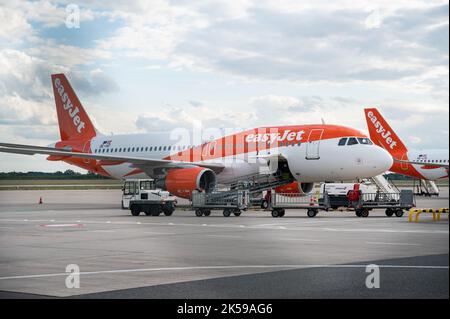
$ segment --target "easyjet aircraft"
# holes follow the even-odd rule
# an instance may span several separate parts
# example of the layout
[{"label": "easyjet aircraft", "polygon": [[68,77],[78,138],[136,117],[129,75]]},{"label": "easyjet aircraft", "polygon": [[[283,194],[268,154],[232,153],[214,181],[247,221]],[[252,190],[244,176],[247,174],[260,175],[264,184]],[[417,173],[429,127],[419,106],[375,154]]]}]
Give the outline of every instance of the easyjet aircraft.
[{"label": "easyjet aircraft", "polygon": [[6,152],[32,155],[37,154],[47,154],[50,161],[62,161],[100,174],[118,179],[137,178],[155,178],[158,186],[178,196],[189,198],[193,190],[200,189],[210,191],[216,184],[261,172],[261,162],[271,170],[290,177],[297,182],[294,192],[311,192],[314,182],[349,180],[372,177],[383,173],[392,166],[392,158],[384,149],[373,144],[367,136],[355,129],[333,125],[305,125],[259,128],[219,138],[199,145],[171,139],[171,134],[157,133],[129,135],[104,135],[97,132],[83,107],[64,74],[56,74],[51,76],[55,99],[61,139],[50,147],[4,143],[0,143],[0,152]]},{"label": "easyjet aircraft", "polygon": [[370,136],[373,142],[389,151],[394,160],[393,164],[389,171],[420,179],[433,181],[444,178],[448,178],[449,174],[449,150],[443,150],[410,151],[400,139],[379,112],[376,108],[366,108],[365,113],[366,119]]}]

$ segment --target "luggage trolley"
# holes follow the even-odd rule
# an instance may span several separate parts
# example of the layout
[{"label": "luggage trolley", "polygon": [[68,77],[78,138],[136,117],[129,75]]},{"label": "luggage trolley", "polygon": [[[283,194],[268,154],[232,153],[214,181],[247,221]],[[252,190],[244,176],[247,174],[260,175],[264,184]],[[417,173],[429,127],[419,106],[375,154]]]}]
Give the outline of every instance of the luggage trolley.
[{"label": "luggage trolley", "polygon": [[237,217],[241,215],[242,211],[247,209],[250,205],[249,194],[249,190],[232,190],[230,191],[215,191],[210,193],[200,192],[193,192],[192,197],[192,206],[197,217],[210,216],[212,210],[223,210],[223,217],[230,217],[232,213]]},{"label": "luggage trolley", "polygon": [[316,194],[303,195],[301,194],[291,194],[277,193],[274,191],[272,191],[271,203],[272,215],[273,218],[284,217],[286,209],[306,209],[308,217],[314,217],[318,214],[319,210],[328,210],[330,206],[329,205],[329,201],[328,194],[325,192],[320,200],[319,199],[320,196]]},{"label": "luggage trolley", "polygon": [[391,217],[395,214],[396,217],[402,217],[404,214],[404,210],[409,210],[413,207],[415,207],[414,196],[413,192],[410,190],[401,190],[400,193],[384,193],[386,192],[368,193],[360,194],[359,199],[356,201],[350,203],[350,206],[355,209],[355,214],[359,217],[368,217],[371,210],[376,209],[385,209],[386,216]]}]

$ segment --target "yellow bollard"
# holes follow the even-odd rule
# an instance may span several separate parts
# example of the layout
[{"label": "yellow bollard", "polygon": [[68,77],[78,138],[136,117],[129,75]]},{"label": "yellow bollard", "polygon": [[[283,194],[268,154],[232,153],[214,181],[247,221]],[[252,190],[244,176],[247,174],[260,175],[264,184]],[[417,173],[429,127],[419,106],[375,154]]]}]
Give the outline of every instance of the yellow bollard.
[{"label": "yellow bollard", "polygon": [[411,210],[410,208],[409,215],[409,222],[412,222],[413,216],[416,210],[412,208]]}]

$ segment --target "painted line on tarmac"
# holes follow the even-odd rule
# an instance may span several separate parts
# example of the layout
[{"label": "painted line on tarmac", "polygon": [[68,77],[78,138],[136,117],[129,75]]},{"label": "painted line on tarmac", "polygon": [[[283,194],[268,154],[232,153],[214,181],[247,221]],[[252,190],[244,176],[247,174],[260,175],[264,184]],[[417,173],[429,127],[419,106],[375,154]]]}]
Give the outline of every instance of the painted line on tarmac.
[{"label": "painted line on tarmac", "polygon": [[[131,273],[148,272],[171,271],[207,270],[247,269],[305,269],[318,268],[341,269],[366,269],[368,265],[354,264],[356,265],[316,265],[311,265],[233,265],[211,266],[176,267],[156,268],[123,269],[115,270],[109,270],[85,272],[80,272],[79,276],[91,275]],[[448,270],[450,266],[434,266],[426,265],[428,266],[416,265],[376,265],[380,268],[387,269],[405,269],[440,270]],[[71,273],[51,273],[47,274],[24,275],[0,277],[0,280],[26,279],[39,278],[58,277],[63,276],[67,276]]]},{"label": "painted line on tarmac", "polygon": [[[138,222],[125,222],[85,221],[81,220],[82,224],[100,224],[123,225],[143,225],[166,226],[204,227],[223,228],[241,228],[259,230],[263,229],[295,231],[312,231],[335,232],[352,232],[375,233],[400,233],[423,234],[449,234],[449,230],[426,230],[410,229],[403,230],[399,229],[373,228],[342,228],[320,227],[315,227],[311,226],[305,227],[298,227],[294,225],[292,227],[280,226],[270,226],[265,227],[250,225],[222,224],[199,224],[177,223]],[[24,219],[0,219],[0,222],[24,222]],[[56,222],[56,220],[26,220],[26,222]],[[76,222],[72,220],[57,220],[61,223],[70,223]],[[436,225],[442,225],[441,223]]]},{"label": "painted line on tarmac", "polygon": [[373,245],[390,245],[407,246],[423,246],[422,244],[408,243],[402,243],[384,242],[366,242],[366,244]]}]

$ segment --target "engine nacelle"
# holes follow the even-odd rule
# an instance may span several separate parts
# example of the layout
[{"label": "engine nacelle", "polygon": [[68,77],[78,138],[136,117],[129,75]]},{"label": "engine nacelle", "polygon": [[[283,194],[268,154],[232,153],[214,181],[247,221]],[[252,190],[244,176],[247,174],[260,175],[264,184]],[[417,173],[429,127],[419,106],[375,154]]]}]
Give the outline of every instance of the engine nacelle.
[{"label": "engine nacelle", "polygon": [[168,191],[173,195],[183,198],[190,199],[192,195],[192,191],[197,190],[209,192],[215,188],[216,182],[216,174],[210,169],[198,167],[191,167],[193,168],[173,169],[169,170],[165,178],[157,181],[157,187]]},{"label": "engine nacelle", "polygon": [[314,188],[314,183],[303,183],[293,182],[293,183],[281,186],[275,188],[275,192],[282,194],[293,194],[306,195],[312,192]]}]

